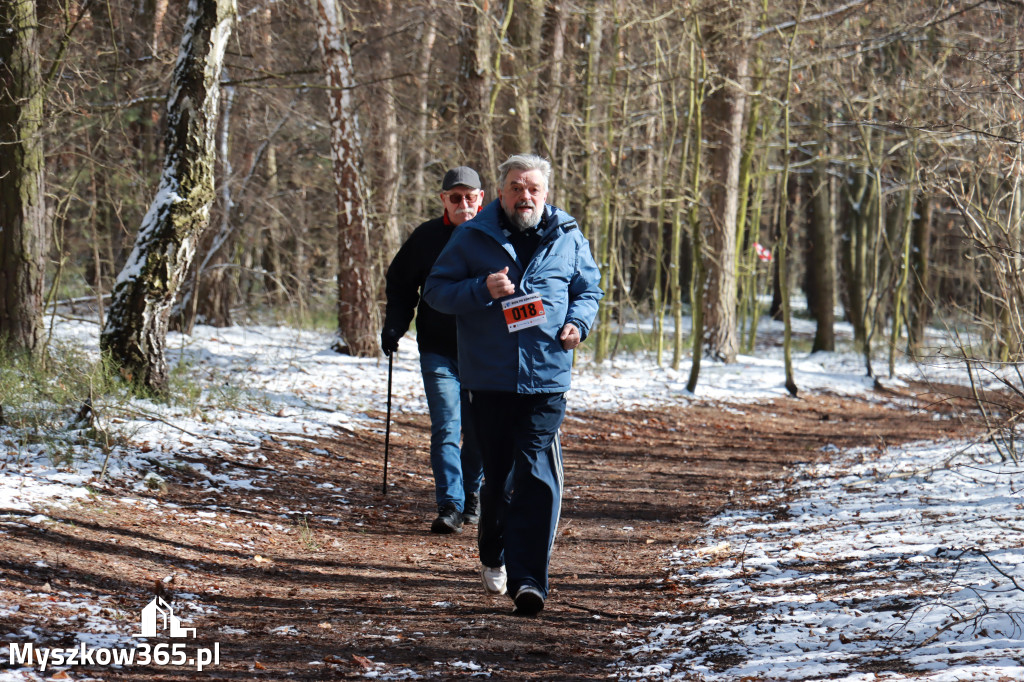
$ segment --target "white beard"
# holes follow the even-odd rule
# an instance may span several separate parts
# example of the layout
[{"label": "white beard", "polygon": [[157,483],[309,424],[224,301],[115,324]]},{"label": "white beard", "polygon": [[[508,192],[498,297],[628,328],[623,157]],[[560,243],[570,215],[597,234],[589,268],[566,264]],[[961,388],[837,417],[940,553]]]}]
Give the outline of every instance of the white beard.
[{"label": "white beard", "polygon": [[531,205],[532,209],[531,213],[527,214],[523,214],[515,210],[515,206],[510,214],[507,210],[506,214],[511,223],[518,231],[523,232],[535,228],[539,223],[543,215],[543,209],[538,210]]}]

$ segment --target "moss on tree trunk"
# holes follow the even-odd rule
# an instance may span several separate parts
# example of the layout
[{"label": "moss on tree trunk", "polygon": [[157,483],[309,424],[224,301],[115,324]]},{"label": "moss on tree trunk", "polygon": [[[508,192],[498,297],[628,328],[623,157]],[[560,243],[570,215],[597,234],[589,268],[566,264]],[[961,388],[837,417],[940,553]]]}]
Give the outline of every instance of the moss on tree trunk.
[{"label": "moss on tree trunk", "polygon": [[166,158],[158,193],[143,221],[133,250],[115,284],[110,310],[101,337],[101,350],[115,363],[124,378],[140,389],[154,393],[165,392],[168,378],[165,348],[170,309],[195,254],[198,240],[209,221],[210,207],[214,199],[214,141],[220,92],[220,77],[225,47],[236,12],[234,0],[191,0],[168,104],[168,127],[165,137]]}]

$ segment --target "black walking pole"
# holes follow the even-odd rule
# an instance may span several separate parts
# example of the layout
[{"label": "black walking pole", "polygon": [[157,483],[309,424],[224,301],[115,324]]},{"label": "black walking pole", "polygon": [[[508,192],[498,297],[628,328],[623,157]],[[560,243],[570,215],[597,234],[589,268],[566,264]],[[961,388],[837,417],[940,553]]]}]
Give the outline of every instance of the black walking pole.
[{"label": "black walking pole", "polygon": [[390,422],[392,391],[392,384],[393,362],[394,350],[387,355],[389,359],[388,372],[387,399],[386,432],[385,434],[384,457],[382,495],[387,495],[387,478],[390,430]]}]

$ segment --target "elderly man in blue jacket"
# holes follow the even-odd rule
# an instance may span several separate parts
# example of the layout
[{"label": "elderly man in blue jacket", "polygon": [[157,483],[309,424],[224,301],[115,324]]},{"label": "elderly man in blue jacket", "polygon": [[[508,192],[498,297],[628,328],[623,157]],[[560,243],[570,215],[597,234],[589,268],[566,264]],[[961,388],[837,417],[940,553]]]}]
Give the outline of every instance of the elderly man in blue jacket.
[{"label": "elderly man in blue jacket", "polygon": [[457,229],[437,260],[423,288],[423,298],[437,310],[456,315],[459,368],[463,385],[469,392],[470,410],[483,458],[484,472],[478,538],[482,580],[488,593],[512,595],[517,614],[533,615],[541,611],[548,593],[548,568],[561,506],[562,459],[558,432],[564,417],[574,349],[589,335],[602,295],[599,270],[575,219],[556,207],[546,204],[551,167],[541,156],[513,155],[499,167],[498,198]]}]

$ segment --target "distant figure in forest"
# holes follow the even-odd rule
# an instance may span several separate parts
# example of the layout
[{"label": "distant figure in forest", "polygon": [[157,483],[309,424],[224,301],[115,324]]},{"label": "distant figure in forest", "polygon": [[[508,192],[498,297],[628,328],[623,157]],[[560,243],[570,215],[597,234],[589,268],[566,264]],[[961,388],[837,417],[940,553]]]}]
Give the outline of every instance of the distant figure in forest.
[{"label": "distant figure in forest", "polygon": [[479,213],[484,196],[479,176],[472,168],[461,166],[449,170],[442,179],[440,197],[444,207],[442,216],[424,222],[415,229],[396,254],[386,273],[386,308],[381,340],[382,351],[388,356],[397,351],[400,339],[408,329],[415,313],[420,363],[431,423],[430,456],[438,515],[431,525],[431,532],[442,534],[461,532],[464,523],[477,523],[479,516],[479,493],[482,476],[481,457],[467,419],[463,418],[465,407],[457,360],[457,340],[454,316],[440,312],[421,299],[421,290],[436,259],[449,240],[455,228]]},{"label": "distant figure in forest", "polygon": [[498,198],[456,232],[438,259],[423,289],[423,296],[435,309],[456,315],[460,374],[469,397],[472,428],[480,442],[484,472],[478,536],[481,579],[488,594],[511,594],[517,614],[534,615],[543,609],[548,593],[548,567],[561,507],[562,469],[559,429],[564,417],[574,349],[586,338],[596,315],[601,296],[600,274],[588,244],[573,217],[546,203],[551,167],[547,160],[535,155],[514,155],[499,167]]}]

